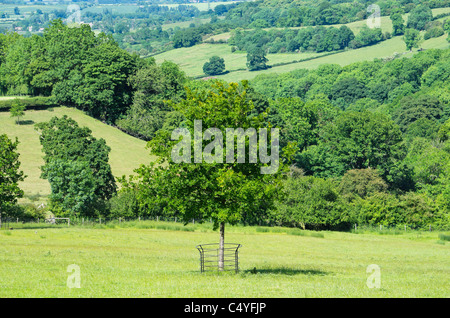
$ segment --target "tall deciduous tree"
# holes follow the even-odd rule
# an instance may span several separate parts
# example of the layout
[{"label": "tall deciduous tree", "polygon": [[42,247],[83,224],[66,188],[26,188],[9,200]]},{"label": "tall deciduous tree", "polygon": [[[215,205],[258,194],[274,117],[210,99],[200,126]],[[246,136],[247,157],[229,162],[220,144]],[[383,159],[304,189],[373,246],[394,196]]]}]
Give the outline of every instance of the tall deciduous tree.
[{"label": "tall deciduous tree", "polygon": [[210,58],[210,60],[203,65],[203,70],[206,75],[217,75],[223,73],[225,70],[225,64],[224,59],[219,57],[220,56],[214,56]]},{"label": "tall deciduous tree", "polygon": [[421,36],[418,30],[410,28],[406,29],[404,34],[403,39],[406,45],[407,50],[413,51],[412,50],[412,48],[418,48],[421,38]]},{"label": "tall deciduous tree", "polygon": [[413,28],[417,30],[424,30],[427,23],[431,21],[433,19],[433,15],[431,10],[430,7],[429,7],[425,5],[419,4],[411,11],[408,17],[407,26],[407,28]]},{"label": "tall deciduous tree", "polygon": [[263,49],[259,47],[250,50],[247,55],[247,68],[251,71],[265,69],[267,68],[266,62],[267,64],[268,60]]},{"label": "tall deciduous tree", "polygon": [[0,135],[0,228],[1,226],[1,221],[2,213],[6,211],[10,207],[17,202],[17,199],[23,196],[23,190],[21,190],[18,184],[19,182],[24,180],[25,177],[23,172],[19,170],[20,166],[19,157],[17,150],[18,140],[11,141],[6,134]]},{"label": "tall deciduous tree", "polygon": [[[67,210],[77,213],[91,213],[87,208],[99,204],[104,200],[110,199],[116,192],[115,180],[108,162],[108,157],[110,150],[104,139],[97,139],[93,137],[90,130],[86,127],[81,127],[71,118],[65,116],[61,118],[54,117],[48,122],[40,123],[36,125],[41,134],[40,141],[43,147],[45,164],[42,168],[42,177],[48,179],[51,184],[54,201],[60,204]],[[86,181],[80,181],[79,176],[85,176]],[[70,181],[68,175],[80,182]],[[73,197],[66,200],[65,196]]]},{"label": "tall deciduous tree", "polygon": [[401,35],[403,34],[405,29],[404,20],[400,11],[399,12],[398,10],[391,13],[390,18],[392,22],[393,30],[392,35],[397,36],[397,35]]}]

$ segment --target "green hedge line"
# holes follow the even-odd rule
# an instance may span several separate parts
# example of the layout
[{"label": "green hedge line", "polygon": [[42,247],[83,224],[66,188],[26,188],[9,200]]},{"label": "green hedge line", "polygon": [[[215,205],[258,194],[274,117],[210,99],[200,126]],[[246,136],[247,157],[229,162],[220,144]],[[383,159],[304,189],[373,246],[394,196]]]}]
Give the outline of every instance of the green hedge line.
[{"label": "green hedge line", "polygon": [[[24,104],[26,107],[26,109],[45,109],[49,107],[55,107],[60,106],[53,102],[51,97],[45,97],[39,96],[41,97],[33,97],[19,98],[20,103]],[[15,100],[13,97],[12,99],[0,100],[0,111],[8,111],[11,107]]]}]

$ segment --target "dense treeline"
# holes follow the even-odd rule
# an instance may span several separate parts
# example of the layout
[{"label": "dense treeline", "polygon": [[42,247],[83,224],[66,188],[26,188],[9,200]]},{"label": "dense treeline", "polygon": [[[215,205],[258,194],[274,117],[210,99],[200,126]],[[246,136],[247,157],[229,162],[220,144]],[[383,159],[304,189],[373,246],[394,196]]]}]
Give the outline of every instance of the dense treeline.
[{"label": "dense treeline", "polygon": [[[355,36],[351,30],[344,26],[339,28],[331,27],[325,28],[324,26],[336,24],[343,24],[367,18],[371,11],[367,9],[367,4],[358,2],[345,2],[334,4],[325,0],[319,3],[304,1],[282,4],[278,0],[273,8],[268,1],[257,1],[255,2],[244,2],[234,8],[230,8],[226,13],[224,19],[184,29],[177,30],[173,38],[174,48],[192,46],[203,41],[201,37],[236,29],[228,42],[240,50],[251,51],[253,47],[263,47],[271,53],[296,52],[298,50],[320,52],[338,50],[346,48],[357,48],[372,45],[391,37],[391,31],[383,34],[380,28],[372,28],[365,27]],[[393,24],[393,35],[401,35],[406,28],[421,30],[431,29],[430,23],[433,19],[431,8],[441,7],[449,5],[448,1],[423,2],[418,5],[406,2],[396,3],[379,3],[382,15],[391,16]],[[436,29],[427,34],[427,38],[441,36],[443,30],[436,25]],[[407,23],[402,18],[402,13],[410,13]],[[263,28],[272,28],[274,27],[287,29],[263,30]],[[292,27],[306,27],[301,29],[288,29]]]},{"label": "dense treeline", "polygon": [[[231,22],[237,26],[245,28],[260,27],[293,27],[322,25],[343,24],[367,18],[373,12],[367,11],[368,2],[363,0],[355,1],[310,1],[304,0],[290,1],[268,0],[263,0],[242,3],[235,8],[230,9],[226,14],[226,21]],[[406,13],[410,12],[419,3],[416,1],[374,1],[373,3],[379,5],[382,16],[389,16],[393,10],[400,8]],[[420,1],[420,4],[431,8],[448,7],[450,3],[448,0],[436,1]]]},{"label": "dense treeline", "polygon": [[[162,125],[164,117],[160,111],[163,99],[174,98],[173,92],[179,90],[185,78],[176,65],[170,62],[164,63],[161,67],[157,67],[152,59],[144,60],[121,49],[111,37],[101,33],[97,37],[88,25],[70,28],[63,24],[61,20],[55,20],[50,27],[46,29],[42,37],[37,35],[27,38],[14,33],[0,35],[0,93],[8,95],[50,96],[52,104],[61,104],[81,109],[94,117],[114,125],[119,118],[125,131],[136,132],[130,125],[133,120],[131,114],[126,125],[124,119],[129,111],[136,113],[136,107],[131,106],[138,104],[140,86],[144,80],[140,76],[146,72],[147,76],[153,76],[153,88],[145,87],[147,94],[155,94],[164,93],[157,99],[151,96],[152,102],[142,103],[139,109],[141,120],[146,117],[145,113],[150,109],[158,109],[152,113],[159,113],[156,122]],[[151,133],[142,133],[143,136],[150,137]]]},{"label": "dense treeline", "polygon": [[232,36],[227,43],[236,47],[240,50],[250,52],[256,47],[260,47],[269,53],[279,53],[304,51],[323,52],[339,50],[347,48],[356,48],[373,45],[387,38],[382,34],[381,29],[377,28],[371,29],[367,27],[363,27],[356,37],[350,28],[343,26],[339,28],[318,26],[319,27],[309,27],[297,30],[295,29],[271,30],[267,31],[261,29],[250,31],[234,31]]},{"label": "dense treeline", "polygon": [[336,65],[322,65],[316,70],[300,70],[280,75],[262,75],[250,82],[256,92],[269,98],[268,103],[272,109],[272,119],[283,131],[282,142],[297,141],[298,151],[294,160],[298,176],[287,182],[288,201],[280,202],[280,208],[285,214],[276,213],[275,219],[282,224],[324,228],[350,223],[363,223],[393,225],[406,224],[413,227],[424,227],[430,223],[448,227],[450,179],[450,144],[448,135],[450,122],[449,85],[449,49],[422,52],[409,59],[404,58],[387,61],[380,60],[356,63],[343,67]]}]

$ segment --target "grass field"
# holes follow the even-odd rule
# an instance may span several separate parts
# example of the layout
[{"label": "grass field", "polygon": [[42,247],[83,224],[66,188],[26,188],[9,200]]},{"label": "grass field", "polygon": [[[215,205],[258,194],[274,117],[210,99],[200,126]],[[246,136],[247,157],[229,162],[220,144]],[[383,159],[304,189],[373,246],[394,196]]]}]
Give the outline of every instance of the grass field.
[{"label": "grass field", "polygon": [[[431,297],[450,297],[450,242],[440,242],[436,232],[410,232],[394,235],[390,234],[382,235],[372,231],[360,234],[337,232],[312,232],[306,231],[292,232],[300,235],[293,235],[280,228],[226,226],[226,242],[243,244],[239,254],[240,270],[239,274],[210,272],[199,273],[199,253],[194,246],[218,241],[218,233],[211,230],[210,224],[183,226],[179,224],[151,221],[143,221],[97,227],[43,228],[0,230],[0,297],[219,297],[234,298],[257,297]],[[80,267],[80,288],[69,288],[67,282],[69,275],[67,269],[72,263]],[[371,274],[367,269],[372,263],[380,267],[380,288],[369,288],[367,284]]]},{"label": "grass field", "polygon": [[[394,37],[375,45],[329,55],[322,53],[300,53],[268,54],[268,65],[296,61],[313,57],[318,57],[313,59],[301,62],[271,67],[269,69],[257,71],[248,71],[246,68],[246,53],[231,53],[231,49],[229,45],[225,44],[208,44],[204,43],[188,48],[182,48],[170,51],[154,56],[157,63],[161,63],[165,60],[173,61],[178,64],[183,71],[189,76],[195,77],[204,75],[202,69],[203,65],[212,56],[217,55],[224,58],[226,67],[228,73],[214,77],[229,81],[239,81],[245,79],[251,79],[261,74],[276,73],[283,73],[299,69],[314,69],[323,64],[338,64],[342,66],[361,61],[371,61],[376,58],[384,58],[389,57],[397,53],[403,53],[406,57],[418,52],[415,48],[412,53],[407,51],[404,42],[401,37]],[[425,49],[437,48],[444,49],[449,47],[447,40],[447,34],[440,37],[427,40],[422,42],[421,47]]]},{"label": "grass field", "polygon": [[41,171],[40,166],[44,164],[42,157],[43,157],[37,131],[34,130],[34,124],[41,122],[48,121],[55,116],[60,117],[67,115],[77,121],[80,126],[85,126],[91,129],[94,137],[99,138],[103,138],[111,149],[109,157],[113,174],[117,177],[119,176],[132,174],[134,169],[140,165],[149,163],[152,158],[149,153],[149,150],[145,148],[146,142],[130,136],[113,127],[107,125],[89,116],[85,115],[82,111],[72,108],[61,107],[51,109],[35,111],[31,110],[25,112],[25,116],[22,119],[23,124],[19,125],[15,125],[15,119],[10,117],[9,112],[0,112],[0,134],[7,134],[9,138],[13,138],[17,137],[20,143],[18,147],[18,151],[20,155],[21,168],[27,176],[24,182],[20,182],[20,186],[24,191],[26,197],[35,196],[47,197],[50,193],[50,187],[48,181],[40,178]]},{"label": "grass field", "polygon": [[[227,44],[213,44],[203,43],[189,48],[182,48],[165,52],[154,56],[157,63],[161,63],[165,60],[172,61],[178,64],[183,71],[189,76],[195,77],[198,76],[204,76],[203,70],[202,68],[204,63],[208,61],[212,56],[217,55],[224,59],[227,71],[231,71],[242,72],[235,70],[246,69],[247,56],[247,52],[237,52],[231,53],[231,47]],[[299,53],[295,54],[289,53],[268,54],[267,57],[269,61],[268,64],[284,63],[323,55],[325,53]],[[243,72],[247,73],[248,71],[244,70]]]},{"label": "grass field", "polygon": [[[405,44],[400,35],[372,46],[356,49],[329,55],[322,53],[286,53],[268,54],[268,65],[272,65],[280,63],[284,63],[317,57],[311,60],[284,65],[276,66],[265,70],[255,71],[248,71],[246,68],[246,52],[239,52],[231,53],[231,46],[226,44],[210,44],[204,43],[188,48],[181,48],[165,52],[154,56],[157,63],[161,63],[165,60],[173,61],[179,65],[184,72],[189,76],[195,77],[204,76],[202,68],[204,63],[208,61],[211,56],[218,55],[224,59],[227,73],[215,77],[229,81],[239,81],[245,79],[251,79],[260,74],[277,73],[282,73],[302,68],[313,69],[322,64],[334,63],[343,66],[360,61],[370,61],[376,58],[384,58],[389,57],[397,53],[404,53],[404,56],[411,56],[413,53],[407,52]],[[423,49],[438,48],[448,48],[449,44],[446,40],[447,34],[437,38],[433,38],[422,42],[421,46]],[[381,27],[383,32],[392,31],[392,24],[389,17],[381,17]],[[366,23],[366,20],[346,24],[356,35]],[[230,32],[217,35],[211,37],[215,40],[225,40],[230,36]],[[434,15],[450,12],[450,8],[440,8],[432,10]],[[338,28],[341,25],[333,25]]]}]

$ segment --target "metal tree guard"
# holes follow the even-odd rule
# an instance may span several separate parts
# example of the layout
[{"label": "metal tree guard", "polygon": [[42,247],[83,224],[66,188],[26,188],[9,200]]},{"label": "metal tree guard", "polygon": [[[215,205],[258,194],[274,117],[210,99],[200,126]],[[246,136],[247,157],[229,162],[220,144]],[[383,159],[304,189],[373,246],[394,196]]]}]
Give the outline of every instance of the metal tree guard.
[{"label": "metal tree guard", "polygon": [[[203,272],[215,269],[219,270],[219,255],[220,249],[218,243],[212,243],[210,244],[204,244],[196,246],[200,253],[200,271]],[[231,271],[233,270],[237,273],[239,270],[239,263],[238,250],[243,245],[234,243],[224,243],[224,271]]]}]

